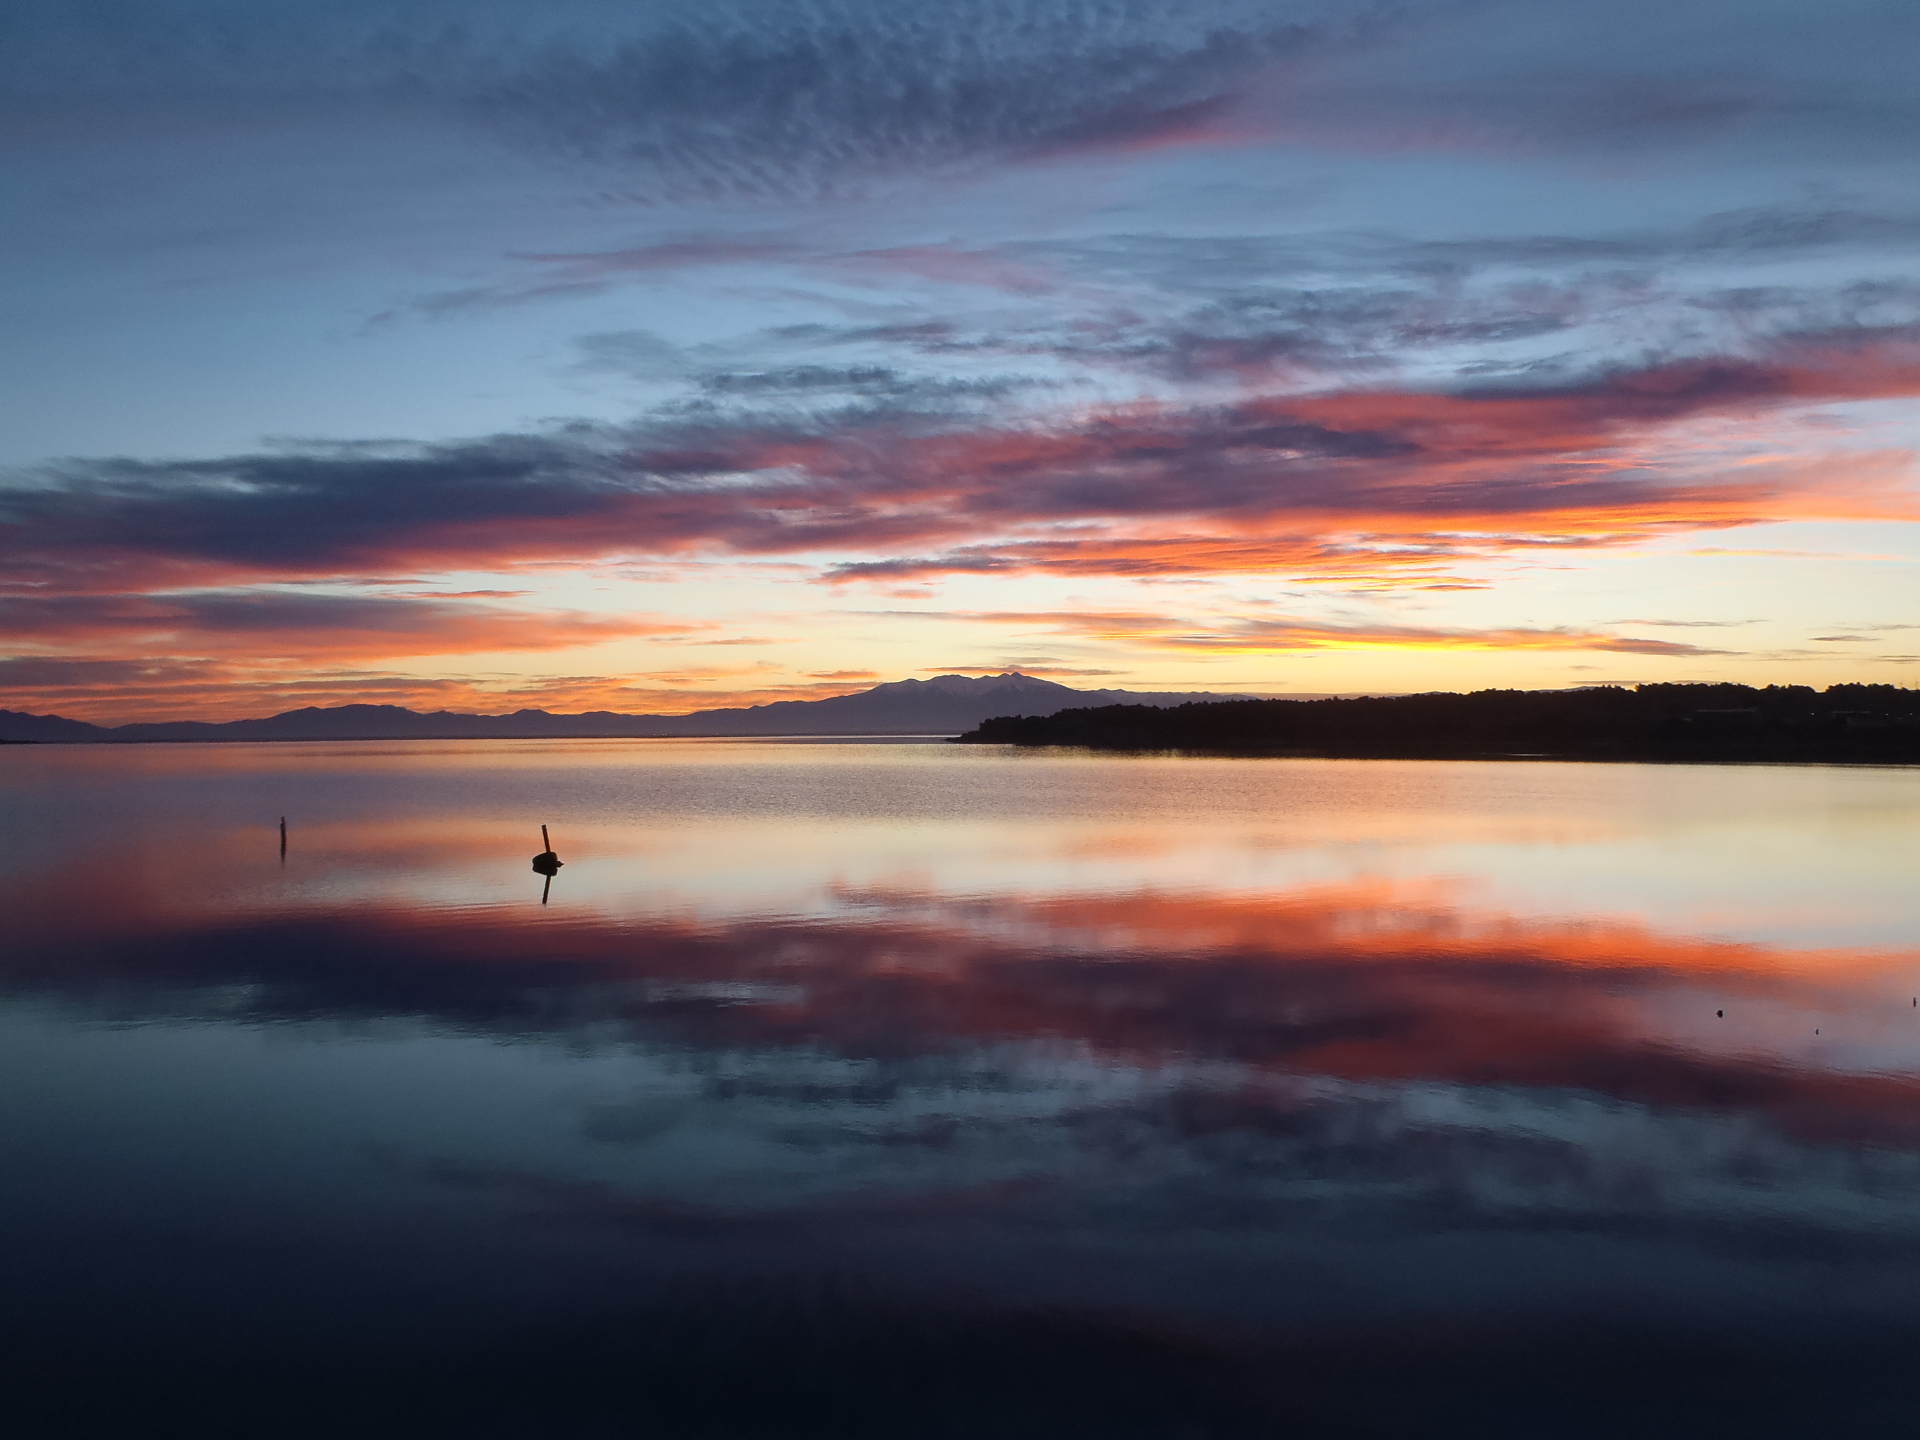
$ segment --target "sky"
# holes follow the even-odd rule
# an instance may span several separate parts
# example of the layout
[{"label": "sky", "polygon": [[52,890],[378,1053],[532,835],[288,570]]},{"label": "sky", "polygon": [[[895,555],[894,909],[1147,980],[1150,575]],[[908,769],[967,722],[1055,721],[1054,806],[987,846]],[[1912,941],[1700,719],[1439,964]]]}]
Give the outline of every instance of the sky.
[{"label": "sky", "polygon": [[820,0],[262,3],[258,0],[57,0],[0,14],[0,704],[106,722],[261,715],[306,704],[666,712],[846,693],[884,680],[1017,669],[1081,686],[1317,695],[1676,681],[1920,684],[1920,86],[1920,11],[1907,0],[1306,0]]}]

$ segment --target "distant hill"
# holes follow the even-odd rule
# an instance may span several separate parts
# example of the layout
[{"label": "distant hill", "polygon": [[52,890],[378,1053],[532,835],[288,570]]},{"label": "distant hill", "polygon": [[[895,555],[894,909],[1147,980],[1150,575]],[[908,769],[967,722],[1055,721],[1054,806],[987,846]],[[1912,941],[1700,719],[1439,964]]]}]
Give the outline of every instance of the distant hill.
[{"label": "distant hill", "polygon": [[88,741],[107,738],[109,732],[91,724],[53,715],[38,716],[0,709],[0,740],[11,743]]},{"label": "distant hill", "polygon": [[263,718],[220,723],[184,721],[102,727],[53,715],[38,716],[0,710],[0,741],[76,742],[569,737],[955,735],[995,716],[1044,716],[1067,707],[1120,703],[1141,706],[1162,706],[1230,698],[1205,692],[1140,692],[1078,689],[1015,672],[983,677],[951,675],[886,683],[860,693],[815,701],[791,701],[673,716],[600,712],[566,715],[531,709],[494,716],[443,711],[426,714],[387,704],[310,707]]},{"label": "distant hill", "polygon": [[1920,691],[1888,685],[1835,685],[1822,692],[1799,686],[1750,687],[1728,684],[1661,684],[1550,691],[1491,691],[1363,698],[1231,700],[1160,707],[1129,705],[1065,709],[1046,716],[992,718],[960,738],[964,742],[1142,751],[1181,750],[1231,754],[1385,758],[1538,758],[1699,762],[1920,763]]}]

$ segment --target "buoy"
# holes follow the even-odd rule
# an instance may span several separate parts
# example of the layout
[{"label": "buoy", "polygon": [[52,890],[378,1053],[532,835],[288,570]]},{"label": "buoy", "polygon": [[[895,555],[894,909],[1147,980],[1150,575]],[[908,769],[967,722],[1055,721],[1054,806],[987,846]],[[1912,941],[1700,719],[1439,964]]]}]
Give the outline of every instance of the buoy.
[{"label": "buoy", "polygon": [[543,823],[541,827],[543,851],[532,859],[532,870],[545,878],[541,899],[542,906],[547,905],[550,894],[552,879],[563,863],[552,849],[547,827]]},{"label": "buoy", "polygon": [[532,859],[532,867],[535,872],[550,876],[556,872],[563,863],[552,849],[547,828],[543,823],[541,827],[543,846],[543,851]]}]

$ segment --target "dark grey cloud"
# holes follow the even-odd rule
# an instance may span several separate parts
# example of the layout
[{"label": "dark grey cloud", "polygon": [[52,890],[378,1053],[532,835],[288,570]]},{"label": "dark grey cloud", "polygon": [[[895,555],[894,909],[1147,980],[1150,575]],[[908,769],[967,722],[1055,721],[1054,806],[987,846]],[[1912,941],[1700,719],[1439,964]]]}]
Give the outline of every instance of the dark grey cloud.
[{"label": "dark grey cloud", "polygon": [[[729,351],[765,352],[767,345],[751,336],[742,346],[713,343],[690,349],[676,346],[647,330],[601,332],[580,338],[579,371],[625,375],[640,380],[681,382],[694,393],[668,410],[685,418],[704,417],[709,421],[725,413],[727,406],[784,404],[810,409],[837,409],[856,424],[873,419],[881,410],[923,412],[976,410],[1052,383],[1034,376],[1013,374],[971,375],[908,370],[889,364],[786,364],[748,367],[713,363]],[[774,349],[787,348],[788,342],[776,342]]]},{"label": "dark grey cloud", "polygon": [[212,633],[243,634],[293,630],[371,629],[400,632],[428,629],[455,607],[419,599],[374,596],[240,590],[137,595],[0,597],[0,631],[13,637],[153,629],[174,626]]},{"label": "dark grey cloud", "polygon": [[699,378],[701,388],[718,395],[760,395],[827,391],[840,393],[897,394],[908,380],[899,371],[880,366],[830,367],[816,366],[798,366],[775,371],[710,373]]},{"label": "dark grey cloud", "polygon": [[[1462,378],[1499,375],[1564,381],[1611,367],[1685,356],[1735,353],[1805,333],[1884,332],[1920,322],[1920,285],[1910,255],[1920,240],[1920,216],[1858,210],[1773,208],[1723,212],[1680,226],[1605,234],[1490,235],[1440,242],[1352,232],[1270,236],[1115,235],[1087,241],[1010,243],[969,254],[980,263],[1019,264],[1077,279],[1053,293],[961,312],[911,314],[878,322],[789,324],[732,342],[739,353],[865,351],[881,366],[908,357],[937,362],[1001,362],[1131,371],[1147,381],[1189,381],[1226,373],[1300,369],[1362,379],[1403,363],[1446,363]],[[1843,260],[1833,279],[1741,284],[1742,273],[1777,274],[1782,263],[1819,263]]]},{"label": "dark grey cloud", "polygon": [[[207,655],[239,649],[250,655],[351,657],[508,649],[541,649],[570,640],[590,642],[635,633],[686,631],[687,625],[658,626],[623,618],[527,612],[459,597],[435,599],[390,595],[231,589],[134,594],[91,594],[0,597],[0,634],[15,644],[139,648]],[[105,677],[66,676],[65,684],[90,678],[97,684]]]},{"label": "dark grey cloud", "polygon": [[149,679],[166,666],[145,660],[56,657],[52,656],[20,656],[0,659],[0,692],[39,691],[71,687],[128,687]]},{"label": "dark grey cloud", "polygon": [[988,0],[950,5],[717,3],[561,4],[526,13],[509,6],[355,1],[318,9],[269,11],[232,0],[174,0],[145,6],[104,0],[52,14],[21,8],[0,19],[0,76],[25,114],[93,108],[99,117],[189,104],[203,111],[382,104],[464,118],[496,133],[573,156],[638,169],[675,193],[789,193],[876,172],[946,166],[976,158],[1150,142],[1203,125],[1260,68],[1378,24],[1386,6],[1311,6],[1300,20],[1248,0],[1203,0],[1175,11],[1118,0]]},{"label": "dark grey cloud", "polygon": [[1592,374],[1698,356],[1757,354],[1800,336],[1887,338],[1920,323],[1920,281],[1896,277],[1821,285],[1723,286],[1694,277],[1612,272],[1522,276],[1489,267],[1479,272],[1429,276],[1343,277],[1316,285],[1261,282],[1250,275],[1237,287],[1200,299],[1164,292],[1098,308],[1042,307],[912,323],[795,326],[765,333],[763,344],[822,352],[854,350],[940,362],[1025,363],[1046,370],[1126,372],[1149,384],[1235,376],[1255,382],[1296,372],[1371,383],[1387,372],[1414,365],[1442,365],[1463,382],[1506,378],[1527,383],[1579,383]]},{"label": "dark grey cloud", "polygon": [[1228,293],[1281,276],[1346,280],[1390,277],[1431,282],[1483,272],[1498,267],[1543,268],[1557,274],[1574,265],[1610,275],[1693,261],[1775,260],[1787,256],[1864,250],[1903,260],[1920,239],[1920,212],[1841,205],[1811,196],[1805,201],[1711,212],[1687,222],[1657,226],[1629,223],[1596,227],[1591,233],[1490,228],[1479,234],[1437,240],[1384,231],[1319,231],[1303,233],[1187,235],[1163,233],[1118,233],[1075,241],[1031,241],[1005,247],[1009,257],[1059,265],[1077,275],[1144,284],[1178,293]]},{"label": "dark grey cloud", "polygon": [[833,366],[805,365],[762,371],[714,371],[696,377],[698,388],[713,401],[727,399],[810,401],[843,397],[861,397],[922,412],[975,407],[982,402],[999,401],[1042,383],[1030,377],[995,376],[975,377],[907,373],[887,366]]},{"label": "dark grey cloud", "polygon": [[1591,312],[1595,301],[1571,286],[1511,286],[1490,294],[1389,282],[1306,286],[1256,286],[1196,304],[1165,303],[1172,297],[1153,297],[1148,303],[1079,310],[1030,307],[1025,314],[880,325],[788,326],[765,337],[772,344],[825,349],[854,347],[947,361],[971,359],[1128,371],[1147,379],[1182,382],[1230,372],[1254,373],[1295,368],[1350,374],[1373,373],[1425,351],[1450,346],[1491,346],[1536,339],[1572,329]]},{"label": "dark grey cloud", "polygon": [[393,537],[445,524],[549,521],[593,514],[600,493],[629,484],[599,450],[561,435],[510,435],[452,447],[317,446],[302,452],[257,454],[190,462],[98,461],[52,467],[39,483],[0,490],[0,530],[17,560],[28,550],[59,552],[76,543],[110,552],[172,553],[204,560],[275,566],[349,565],[384,550]]},{"label": "dark grey cloud", "polygon": [[1148,143],[1201,128],[1232,104],[1238,87],[1261,68],[1328,42],[1330,27],[1298,23],[1208,24],[1210,6],[1148,24],[1128,6],[980,6],[863,13],[802,10],[749,29],[720,25],[678,25],[600,54],[557,46],[473,96],[470,105],[488,123],[516,128],[583,158],[635,163],[680,185],[716,191],[787,193],[873,172],[935,170],[973,159]]},{"label": "dark grey cloud", "polygon": [[1365,149],[1589,150],[1597,146],[1675,146],[1745,131],[1769,148],[1900,147],[1920,127],[1920,100],[1897,61],[1920,37],[1913,7],[1880,0],[1837,0],[1821,8],[1731,0],[1622,0],[1605,18],[1576,0],[1348,4],[1201,0],[1175,7],[1124,0],[982,0],[810,3],[558,3],[534,8],[434,0],[353,0],[300,10],[223,0],[98,0],[82,6],[15,6],[0,18],[0,78],[13,120],[44,132],[50,114],[122,124],[163,110],[355,113],[371,104],[469,122],[511,139],[631,172],[641,194],[787,194],[833,189],[890,171],[926,174],[987,160],[1258,135]]}]

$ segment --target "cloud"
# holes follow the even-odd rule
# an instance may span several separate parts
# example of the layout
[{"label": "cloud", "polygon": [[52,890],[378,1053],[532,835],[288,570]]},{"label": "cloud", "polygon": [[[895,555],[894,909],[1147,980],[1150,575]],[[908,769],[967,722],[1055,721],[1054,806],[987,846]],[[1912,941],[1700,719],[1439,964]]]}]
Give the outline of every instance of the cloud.
[{"label": "cloud", "polygon": [[1900,154],[1920,123],[1908,78],[1893,59],[1912,50],[1911,12],[1873,0],[1756,8],[1734,0],[1622,0],[1603,23],[1576,0],[1529,4],[1263,4],[1253,0],[1197,0],[1175,8],[1099,0],[933,6],[854,0],[828,5],[663,2],[642,7],[496,7],[346,3],[298,12],[210,0],[158,7],[48,7],[10,24],[0,46],[0,76],[17,110],[46,128],[77,115],[130,130],[160,114],[213,111],[242,121],[298,108],[346,130],[376,106],[397,125],[463,121],[498,139],[611,169],[614,188],[656,201],[842,193],[891,175],[944,175],[992,164],[1203,145],[1281,144],[1347,153],[1434,150],[1579,155],[1747,138],[1771,152]]},{"label": "cloud", "polygon": [[858,348],[868,363],[898,363],[901,354],[949,367],[957,363],[1018,365],[1086,381],[1192,392],[1205,387],[1331,389],[1412,373],[1470,383],[1574,384],[1600,373],[1742,357],[1754,359],[1808,336],[1920,334],[1920,288],[1904,278],[1858,278],[1823,284],[1740,283],[1729,266],[1774,266],[1792,256],[1828,258],[1835,246],[1866,246],[1851,262],[1904,268],[1903,252],[1920,236],[1920,218],[1846,212],[1809,216],[1786,211],[1732,212],[1682,227],[1596,236],[1483,236],[1437,242],[1361,233],[1260,236],[1118,235],[1078,241],[1006,244],[969,256],[1070,278],[1016,306],[958,308],[874,324],[783,326],[756,337],[764,347]]},{"label": "cloud", "polygon": [[[1289,288],[1274,277],[1308,276],[1347,282],[1390,275],[1409,285],[1494,269],[1625,277],[1674,262],[1763,260],[1848,250],[1897,254],[1920,238],[1920,215],[1897,208],[1867,208],[1811,198],[1801,202],[1718,210],[1676,223],[1656,226],[1623,214],[1613,223],[1581,233],[1519,229],[1434,238],[1388,229],[1261,233],[1184,234],[1176,232],[1118,233],[1075,239],[1029,241],[1006,247],[1003,253],[1053,272],[1141,282],[1188,294],[1240,293],[1254,287],[1285,295]],[[1847,281],[1842,287],[1910,289],[1910,280]],[[1805,293],[1805,286],[1783,286],[1778,293]]]},{"label": "cloud", "polygon": [[937,675],[962,674],[998,675],[1013,671],[1032,676],[1055,677],[1105,677],[1123,675],[1129,672],[1109,669],[1069,667],[1028,659],[991,662],[987,664],[963,664],[919,667],[920,673]]},{"label": "cloud", "polygon": [[821,576],[827,583],[895,581],[935,576],[1042,574],[1146,580],[1228,574],[1285,575],[1296,582],[1335,584],[1352,588],[1435,589],[1479,589],[1487,582],[1459,580],[1453,575],[1457,566],[1543,546],[1558,550],[1617,543],[1618,535],[1541,541],[1517,535],[1490,535],[1477,540],[1462,536],[1346,536],[1336,539],[1310,534],[1272,534],[1220,539],[1205,536],[1184,539],[1083,537],[1069,540],[1018,542],[964,547],[936,555],[834,563]]},{"label": "cloud", "polygon": [[1683,620],[1630,618],[1613,621],[1612,624],[1673,628],[1736,628],[1763,622],[1756,620]]},{"label": "cloud", "polygon": [[[850,251],[807,247],[792,239],[758,239],[714,234],[683,237],[626,249],[594,252],[512,252],[505,256],[516,272],[500,282],[428,294],[402,308],[430,317],[542,300],[598,294],[624,282],[677,278],[689,271],[786,265],[848,284],[885,284],[904,276],[946,285],[981,288],[1029,296],[1057,289],[1059,278],[1038,262],[996,249],[969,249],[949,244],[899,246]],[[403,312],[396,309],[377,318],[388,321]]]},{"label": "cloud", "polygon": [[[1456,583],[1445,567],[1462,556],[1582,546],[1786,518],[1913,518],[1909,456],[1850,452],[1844,462],[1752,451],[1755,420],[1823,402],[1920,395],[1920,344],[1905,333],[1804,338],[1764,359],[1726,357],[1604,372],[1569,383],[1481,385],[1453,391],[1379,387],[1262,396],[1219,406],[1143,404],[996,422],[883,401],[813,414],[688,413],[625,427],[581,425],[441,446],[347,445],[179,462],[68,461],[0,491],[1,586],[44,594],[219,588],[249,581],[499,567],[522,562],[724,554],[846,554],[838,579],[1020,570],[1130,574],[1266,571]],[[1684,424],[1735,419],[1727,462],[1671,435]],[[928,541],[960,548],[914,557]]]},{"label": "cloud", "polygon": [[940,408],[964,408],[971,402],[999,399],[1043,383],[1030,377],[961,377],[905,373],[889,366],[835,366],[803,365],[756,372],[708,371],[694,377],[695,385],[709,396],[719,398],[772,398],[816,401],[822,397],[870,397],[924,413]]},{"label": "cloud", "polygon": [[1836,287],[1704,285],[1686,276],[1556,270],[1518,276],[1492,257],[1461,258],[1422,275],[1377,269],[1312,285],[1211,285],[1196,300],[1176,278],[1158,275],[1132,306],[1039,316],[965,332],[953,324],[885,330],[855,326],[818,336],[820,342],[867,345],[883,340],[931,357],[1009,358],[1128,375],[1153,384],[1234,381],[1245,387],[1334,388],[1406,371],[1453,376],[1459,385],[1574,386],[1606,373],[1766,357],[1769,349],[1823,336],[1843,345],[1853,336],[1909,340],[1920,333],[1920,287],[1892,282],[1859,282]]},{"label": "cloud", "polygon": [[[764,263],[795,257],[796,247],[790,242],[765,242],[704,235],[617,251],[578,253],[511,253],[504,258],[517,264],[518,273],[503,281],[429,293],[373,317],[372,325],[387,324],[408,314],[435,319],[548,300],[570,299],[602,293],[622,281],[646,277],[666,277],[693,270]],[[621,361],[619,368],[632,369],[643,363],[662,368],[681,359],[676,348],[644,331],[630,331],[621,336],[588,337],[582,342],[591,357]]]},{"label": "cloud", "polygon": [[16,645],[96,646],[107,644],[180,654],[244,653],[255,658],[290,660],[348,657],[358,660],[500,651],[555,650],[641,635],[684,635],[706,627],[683,622],[565,612],[532,612],[464,601],[238,590],[144,594],[0,597],[0,633]]},{"label": "cloud", "polygon": [[827,189],[888,172],[925,174],[985,159],[1134,148],[1230,137],[1236,91],[1264,69],[1329,43],[1332,26],[1253,20],[1247,8],[1211,4],[1152,19],[1116,6],[1042,7],[1018,16],[960,11],[939,16],[880,7],[834,15],[801,9],[739,27],[721,12],[708,21],[671,25],[606,49],[558,43],[466,95],[467,111],[491,126],[579,157],[640,168],[669,193],[779,195]]},{"label": "cloud", "polygon": [[1436,627],[1383,623],[1334,623],[1293,617],[1204,615],[1184,618],[1152,612],[1050,611],[901,612],[951,620],[1038,629],[1052,635],[1113,642],[1144,649],[1209,653],[1260,654],[1346,649],[1544,651],[1583,651],[1688,658],[1724,655],[1731,652],[1571,626],[1539,628],[1486,628]]},{"label": "cloud", "polygon": [[903,274],[944,284],[979,287],[1022,295],[1041,294],[1058,288],[1061,277],[1028,260],[994,250],[966,249],[952,244],[893,247],[859,252],[836,258],[832,263],[859,273],[879,275]]}]

